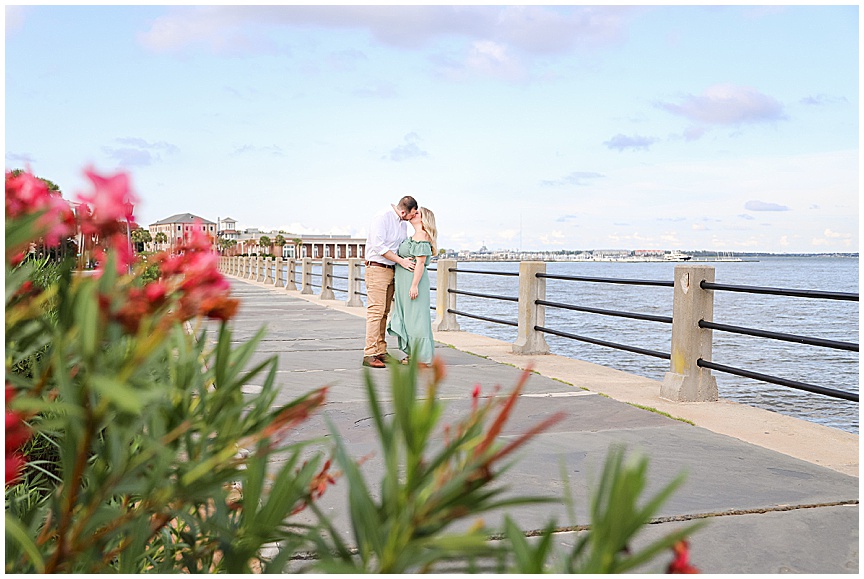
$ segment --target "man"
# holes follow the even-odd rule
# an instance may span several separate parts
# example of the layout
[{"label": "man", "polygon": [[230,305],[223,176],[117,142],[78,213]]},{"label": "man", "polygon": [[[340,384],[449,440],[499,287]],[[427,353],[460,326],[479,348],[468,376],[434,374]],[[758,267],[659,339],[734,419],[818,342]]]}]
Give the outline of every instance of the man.
[{"label": "man", "polygon": [[373,218],[366,243],[365,279],[367,298],[366,323],[366,338],[363,365],[375,368],[384,368],[388,358],[386,340],[386,326],[395,288],[394,277],[396,263],[409,270],[414,270],[414,263],[409,259],[399,257],[396,252],[400,244],[407,236],[407,222],[414,216],[418,209],[417,201],[411,196],[405,196],[395,205],[391,205]]}]

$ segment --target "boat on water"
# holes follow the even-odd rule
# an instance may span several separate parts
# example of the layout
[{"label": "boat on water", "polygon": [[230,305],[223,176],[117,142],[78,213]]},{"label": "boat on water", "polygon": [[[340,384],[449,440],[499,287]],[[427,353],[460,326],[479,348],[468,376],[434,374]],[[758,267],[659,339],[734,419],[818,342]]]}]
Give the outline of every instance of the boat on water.
[{"label": "boat on water", "polygon": [[684,253],[678,250],[674,250],[666,254],[662,257],[666,261],[674,261],[678,262],[683,261],[688,261],[692,259],[692,256]]}]

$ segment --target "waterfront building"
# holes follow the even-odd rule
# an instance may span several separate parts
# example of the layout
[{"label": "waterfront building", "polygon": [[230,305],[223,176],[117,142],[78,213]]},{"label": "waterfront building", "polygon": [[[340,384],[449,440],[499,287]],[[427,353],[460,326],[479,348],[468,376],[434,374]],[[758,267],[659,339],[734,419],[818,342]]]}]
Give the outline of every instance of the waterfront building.
[{"label": "waterfront building", "polygon": [[224,218],[217,218],[218,225],[217,232],[217,237],[224,239],[238,241],[239,239],[239,233],[236,229],[236,220],[229,217]]},{"label": "waterfront building", "polygon": [[[224,249],[223,254],[227,256],[258,255],[274,255],[278,257],[301,259],[305,257],[316,259],[327,257],[337,260],[346,260],[350,258],[364,258],[366,238],[356,238],[348,235],[300,234],[279,230],[271,230],[267,231],[256,228],[237,229],[235,220],[228,218],[220,221],[219,236],[235,240],[237,245]],[[260,245],[261,237],[266,237],[271,241],[267,247]],[[285,242],[281,246],[276,243],[279,237]]]},{"label": "waterfront building", "polygon": [[[188,238],[191,232],[196,229],[205,232],[211,239],[215,240],[217,223],[189,213],[181,213],[166,218],[149,225],[148,227],[152,240],[148,245],[149,250],[154,251],[171,250],[183,241]],[[165,241],[155,241],[159,232],[165,235]]]}]

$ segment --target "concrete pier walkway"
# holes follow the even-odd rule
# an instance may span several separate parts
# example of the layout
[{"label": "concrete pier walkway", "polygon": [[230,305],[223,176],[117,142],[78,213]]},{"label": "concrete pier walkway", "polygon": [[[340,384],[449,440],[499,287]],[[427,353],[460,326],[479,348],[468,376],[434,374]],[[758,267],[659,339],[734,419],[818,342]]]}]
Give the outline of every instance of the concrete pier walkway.
[{"label": "concrete pier walkway", "polygon": [[[523,448],[516,466],[506,473],[502,482],[521,494],[561,496],[561,467],[566,468],[575,501],[577,521],[569,520],[563,503],[517,508],[509,513],[525,531],[540,529],[553,517],[560,528],[586,523],[589,484],[598,477],[610,445],[625,445],[630,453],[644,453],[650,457],[648,494],[653,494],[683,471],[688,478],[661,510],[657,523],[647,526],[639,541],[649,541],[695,519],[707,519],[707,525],[691,537],[691,561],[704,573],[859,573],[858,436],[728,403],[672,404],[658,399],[659,382],[556,356],[520,357],[511,355],[509,344],[460,332],[436,333],[436,353],[447,364],[447,375],[438,395],[448,401],[447,416],[464,416],[476,383],[488,394],[497,384],[507,393],[516,383],[524,365],[533,361],[535,372],[529,380],[503,437],[516,435],[559,409],[569,416]],[[365,398],[362,352],[364,341],[364,309],[249,281],[229,278],[242,307],[232,323],[235,341],[247,340],[263,325],[269,330],[256,355],[258,361],[276,354],[278,361],[282,403],[323,385],[330,387],[324,413],[334,422],[356,458],[377,450]],[[349,539],[343,479],[320,502]],[[320,417],[301,427],[297,435],[310,438],[327,433]],[[368,481],[379,481],[382,464],[374,457],[362,466]],[[382,397],[386,399],[390,370],[371,369]],[[573,543],[573,533],[560,533],[555,540],[562,547]],[[668,559],[663,557],[643,571],[660,571]],[[484,522],[493,529],[501,519],[488,514]],[[665,412],[676,418],[637,407],[635,403]],[[253,393],[261,385],[249,384],[246,391]],[[393,343],[389,352],[402,357]]]}]

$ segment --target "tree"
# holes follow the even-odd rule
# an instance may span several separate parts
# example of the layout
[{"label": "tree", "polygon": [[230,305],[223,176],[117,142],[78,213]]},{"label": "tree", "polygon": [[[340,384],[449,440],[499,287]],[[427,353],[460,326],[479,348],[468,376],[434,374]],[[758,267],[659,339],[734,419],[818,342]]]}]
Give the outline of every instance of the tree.
[{"label": "tree", "polygon": [[168,240],[167,235],[163,232],[157,232],[153,240],[155,243],[160,244],[166,243]]},{"label": "tree", "polygon": [[269,249],[271,244],[271,240],[268,236],[264,235],[259,238],[259,245],[261,248],[261,253],[269,253]]},{"label": "tree", "polygon": [[[61,194],[59,186],[51,181],[45,178],[37,177],[47,185],[49,191],[53,193]],[[12,177],[16,177],[27,171],[20,169],[15,169],[11,171]]]},{"label": "tree", "polygon": [[298,259],[302,257],[301,254],[300,249],[302,245],[302,239],[300,238],[295,238],[291,240],[295,247],[295,252],[294,257]]},{"label": "tree", "polygon": [[222,238],[220,237],[217,244],[220,250],[224,250],[233,247],[237,245],[237,240],[228,238]]},{"label": "tree", "polygon": [[144,245],[153,241],[152,237],[149,230],[139,227],[130,232],[131,241],[135,244],[135,250],[140,253],[144,251]]}]

